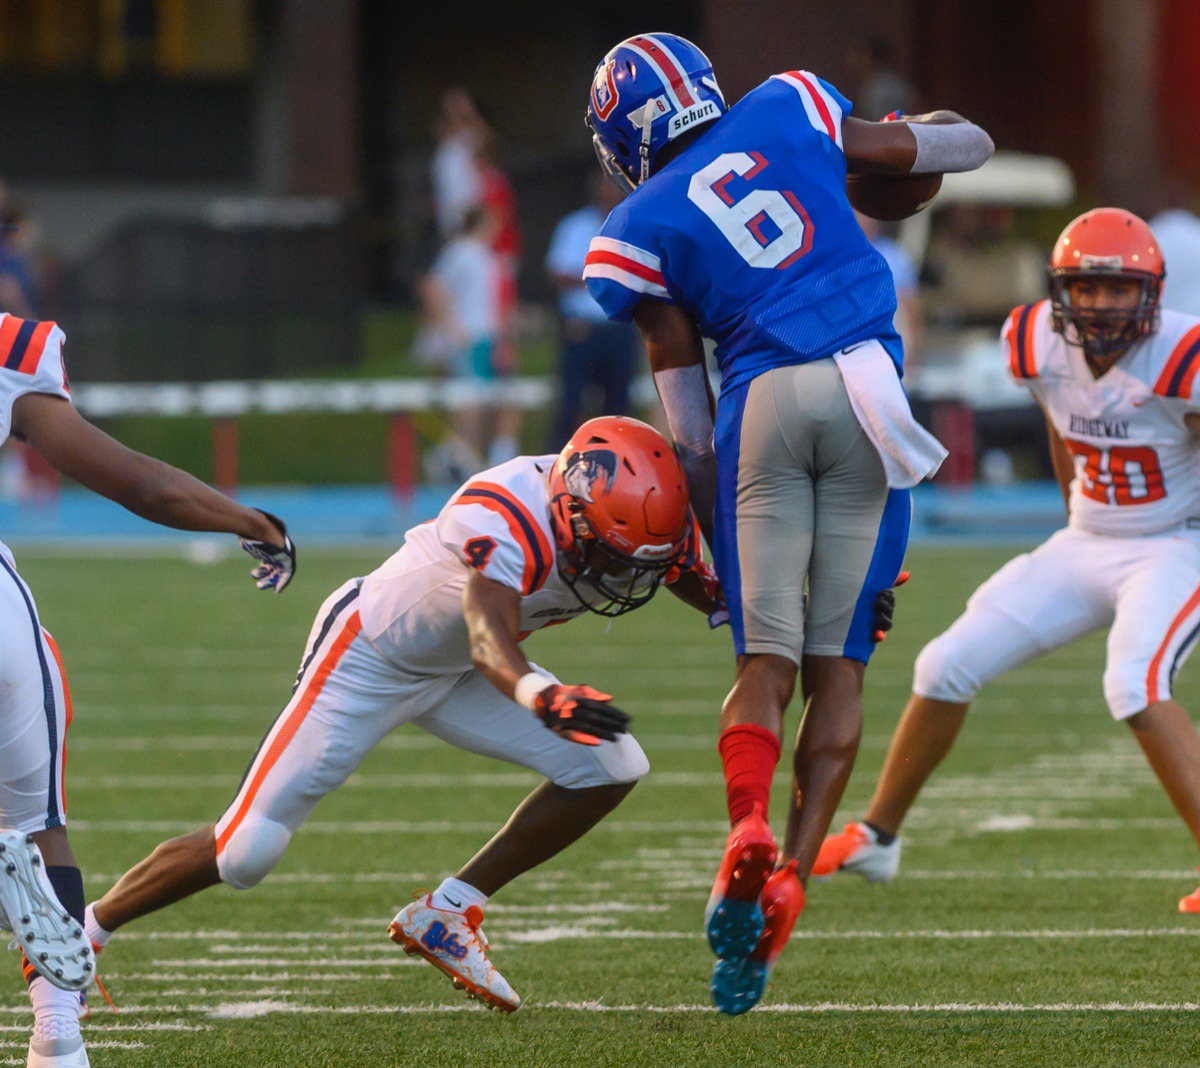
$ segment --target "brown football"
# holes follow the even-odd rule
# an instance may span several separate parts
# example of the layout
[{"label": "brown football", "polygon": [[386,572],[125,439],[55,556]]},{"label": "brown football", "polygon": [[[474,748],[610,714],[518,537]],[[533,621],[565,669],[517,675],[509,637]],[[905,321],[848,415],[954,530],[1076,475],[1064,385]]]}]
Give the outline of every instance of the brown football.
[{"label": "brown football", "polygon": [[853,208],[862,214],[881,221],[893,221],[908,218],[925,208],[939,192],[942,182],[942,174],[919,174],[899,176],[879,175],[851,175],[846,180],[847,196]]}]

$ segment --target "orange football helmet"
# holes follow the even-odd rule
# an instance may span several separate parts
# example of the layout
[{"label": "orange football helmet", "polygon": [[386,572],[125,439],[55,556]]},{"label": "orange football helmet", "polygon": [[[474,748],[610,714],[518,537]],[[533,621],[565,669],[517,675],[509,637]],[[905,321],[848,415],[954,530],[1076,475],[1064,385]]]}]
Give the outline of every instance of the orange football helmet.
[{"label": "orange football helmet", "polygon": [[560,573],[584,606],[601,615],[616,616],[640,606],[653,596],[669,568],[679,561],[687,549],[692,528],[686,477],[670,445],[655,429],[637,420],[623,417],[603,417],[587,421],[574,433],[558,457],[548,477]]},{"label": "orange football helmet", "polygon": [[[1160,320],[1160,300],[1165,271],[1164,259],[1152,230],[1142,219],[1121,208],[1097,208],[1076,218],[1064,230],[1054,246],[1049,271],[1050,280],[1051,326],[1071,343],[1081,345],[1090,356],[1109,356],[1126,348],[1138,340],[1157,331]],[[1076,278],[1115,277],[1134,279],[1142,289],[1138,305],[1133,309],[1072,308],[1069,283]]]}]

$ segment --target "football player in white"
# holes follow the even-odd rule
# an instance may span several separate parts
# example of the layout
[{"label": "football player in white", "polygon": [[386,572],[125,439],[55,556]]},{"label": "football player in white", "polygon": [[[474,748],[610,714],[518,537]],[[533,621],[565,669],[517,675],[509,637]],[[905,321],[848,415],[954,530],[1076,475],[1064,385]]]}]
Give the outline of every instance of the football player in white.
[{"label": "football player in white", "polygon": [[[6,741],[0,751],[0,927],[11,930],[22,949],[35,1022],[28,1055],[30,1068],[81,1068],[89,1063],[78,1023],[79,994],[95,974],[91,947],[83,932],[84,908],[83,880],[67,837],[64,773],[66,732],[72,716],[71,699],[58,647],[41,622],[31,591],[19,575],[11,552],[0,542],[0,729]],[[259,588],[282,591],[295,571],[295,551],[281,520],[236,503],[180,470],[124,447],[84,419],[72,405],[62,354],[64,335],[57,325],[0,314],[0,445],[10,437],[26,442],[63,474],[151,521],[186,530],[231,532],[258,561],[253,573]]]},{"label": "football player in white", "polygon": [[401,910],[390,925],[391,938],[451,976],[455,986],[505,1012],[519,1008],[520,997],[490,962],[481,926],[487,899],[513,879],[568,847],[614,808],[649,769],[645,755],[628,730],[628,716],[590,686],[566,685],[527,659],[520,643],[530,633],[592,611],[611,617],[644,605],[661,585],[711,615],[721,609],[715,576],[702,559],[684,474],[668,443],[651,427],[630,418],[607,417],[585,422],[558,456],[519,457],[473,478],[456,492],[435,520],[408,530],[403,548],[365,578],[351,580],[329,595],[314,624],[291,697],[261,743],[235,798],[217,823],[161,845],[87,910],[87,932],[100,947],[125,923],[222,881],[235,889],[252,888],[272,870],[320,799],[341,785],[383,737],[409,722],[456,746],[533,769],[547,778],[524,800],[501,830],[454,876]]},{"label": "football player in white", "polygon": [[[1069,524],[1040,547],[1009,562],[970,598],[963,616],[922,650],[916,662],[912,695],[896,730],[873,799],[864,818],[825,840],[813,873],[856,872],[874,881],[889,881],[899,868],[899,826],[924,783],[951,748],[976,693],[992,678],[1093,631],[1108,629],[1104,692],[1112,716],[1128,725],[1181,818],[1200,845],[1200,737],[1184,709],[1171,696],[1175,677],[1200,634],[1200,319],[1159,308],[1165,265],[1152,231],[1141,219],[1121,209],[1103,208],[1085,213],[1067,226],[1052,251],[1049,299],[1015,309],[1003,327],[1002,346],[1013,379],[1030,390],[1045,412],[1056,470],[1067,506]],[[1180,911],[1200,912],[1199,890],[1180,901]]]}]

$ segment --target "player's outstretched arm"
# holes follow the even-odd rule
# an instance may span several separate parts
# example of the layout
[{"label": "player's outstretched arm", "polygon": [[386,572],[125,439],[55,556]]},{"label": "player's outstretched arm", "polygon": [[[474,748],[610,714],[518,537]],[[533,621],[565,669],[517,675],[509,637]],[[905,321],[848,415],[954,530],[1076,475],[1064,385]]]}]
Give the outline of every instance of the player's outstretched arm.
[{"label": "player's outstretched arm", "polygon": [[545,726],[571,741],[595,746],[602,740],[614,741],[618,735],[628,731],[630,716],[610,704],[612,697],[587,686],[566,686],[534,670],[520,647],[520,593],[516,590],[472,570],[463,593],[463,610],[468,629],[473,664],[493,686],[540,718]]},{"label": "player's outstretched arm", "polygon": [[850,174],[888,174],[892,175],[950,173],[974,170],[983,165],[993,154],[995,147],[990,136],[981,128],[952,111],[938,111],[929,114],[876,123],[850,117],[844,120],[842,130],[847,169]]},{"label": "player's outstretched arm", "polygon": [[254,575],[261,588],[282,590],[295,570],[295,551],[281,522],[255,509],[240,505],[187,473],[124,446],[82,417],[66,400],[47,394],[28,394],[18,398],[13,407],[13,434],[30,445],[61,473],[150,521],[178,529],[232,533],[243,539],[243,547],[260,561]]},{"label": "player's outstretched arm", "polygon": [[635,307],[633,317],[646,346],[655,383],[682,466],[687,476],[692,506],[707,542],[712,545],[712,526],[716,495],[716,465],[712,442],[715,405],[708,382],[702,338],[695,322],[678,306],[646,298]]}]

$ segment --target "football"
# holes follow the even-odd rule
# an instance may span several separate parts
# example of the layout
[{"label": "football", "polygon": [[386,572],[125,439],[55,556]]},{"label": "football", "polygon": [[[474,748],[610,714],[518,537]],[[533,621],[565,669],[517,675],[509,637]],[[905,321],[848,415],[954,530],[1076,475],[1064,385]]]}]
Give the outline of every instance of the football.
[{"label": "football", "polygon": [[862,214],[881,221],[894,221],[907,218],[921,211],[934,199],[942,185],[942,174],[893,175],[850,175],[846,182],[847,196],[853,208]]}]

